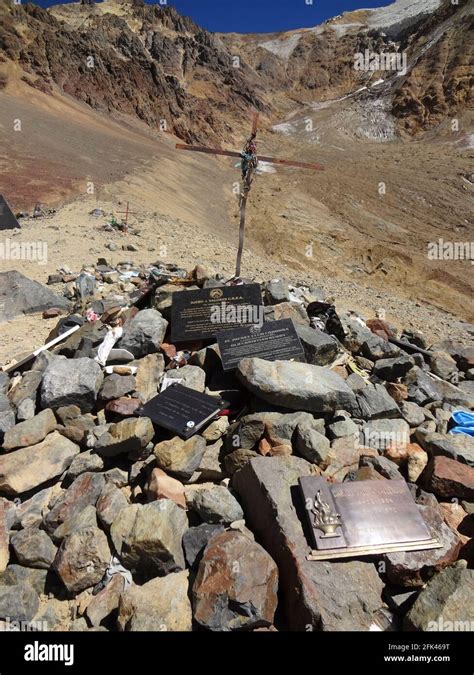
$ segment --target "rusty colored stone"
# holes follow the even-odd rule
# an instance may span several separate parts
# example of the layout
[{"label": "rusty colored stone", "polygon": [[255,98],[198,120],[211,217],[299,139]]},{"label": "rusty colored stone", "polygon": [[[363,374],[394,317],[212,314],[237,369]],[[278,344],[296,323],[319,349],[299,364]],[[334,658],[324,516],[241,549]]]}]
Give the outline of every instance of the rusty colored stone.
[{"label": "rusty colored stone", "polygon": [[103,620],[109,616],[111,612],[118,608],[121,595],[124,589],[124,578],[119,574],[115,574],[106,587],[91,599],[86,611],[87,616],[93,626],[99,626]]},{"label": "rusty colored stone", "polygon": [[267,552],[260,546],[241,533],[232,531],[223,533],[214,537],[205,550],[193,588],[194,618],[199,624],[212,631],[228,631],[272,626],[277,603],[278,571],[276,564]]},{"label": "rusty colored stone", "polygon": [[129,417],[133,416],[136,410],[140,407],[141,403],[139,399],[133,398],[122,397],[108,402],[105,407],[107,411],[116,414],[120,415],[124,417]]},{"label": "rusty colored stone", "polygon": [[101,474],[88,472],[79,475],[69,488],[65,491],[46,516],[44,520],[47,532],[52,533],[60,525],[73,516],[81,512],[85,507],[90,505],[95,506],[98,498],[105,484],[105,477]]},{"label": "rusty colored stone", "polygon": [[358,469],[355,473],[355,481],[376,480],[386,480],[384,476],[377,472],[373,466],[365,466]]},{"label": "rusty colored stone", "polygon": [[62,311],[58,308],[52,308],[45,310],[42,314],[42,318],[44,319],[48,319],[55,318],[61,315]]},{"label": "rusty colored stone", "polygon": [[379,319],[371,319],[366,322],[367,327],[375,334],[387,341],[389,337],[395,337],[395,333],[387,322],[383,320]]},{"label": "rusty colored stone", "polygon": [[182,483],[168,475],[162,469],[156,468],[151,473],[146,492],[148,501],[151,502],[161,499],[169,499],[173,501],[182,508],[187,509],[184,487]]},{"label": "rusty colored stone", "polygon": [[474,537],[474,517],[467,514],[460,504],[452,502],[448,503],[440,503],[439,505],[445,521],[451,528],[457,531],[464,546],[470,539]]},{"label": "rusty colored stone", "polygon": [[462,463],[444,456],[436,456],[431,459],[426,469],[424,476],[424,482],[427,489],[440,497],[447,498],[454,497],[470,501],[474,501],[474,468]]},{"label": "rusty colored stone", "polygon": [[398,403],[399,403],[408,399],[408,389],[406,385],[401,383],[395,383],[387,382],[385,385],[387,391],[392,398]]}]

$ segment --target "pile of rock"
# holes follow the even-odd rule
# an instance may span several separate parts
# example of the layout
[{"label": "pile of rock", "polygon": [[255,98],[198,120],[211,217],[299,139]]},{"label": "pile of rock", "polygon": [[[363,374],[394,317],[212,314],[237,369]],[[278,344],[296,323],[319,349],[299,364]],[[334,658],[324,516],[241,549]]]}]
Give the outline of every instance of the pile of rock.
[{"label": "pile of rock", "polygon": [[[189,274],[175,267],[136,268],[109,270],[103,268],[90,271],[96,282],[86,294],[77,291],[88,283],[75,284],[74,297],[82,325],[71,337],[27,363],[19,374],[0,376],[0,624],[23,622],[50,630],[207,630],[218,631],[276,629],[307,630],[367,630],[376,626],[428,631],[435,621],[466,617],[474,597],[474,437],[447,433],[452,411],[473,409],[474,348],[446,341],[432,347],[431,357],[389,341],[395,329],[384,321],[365,322],[354,314],[342,315],[343,340],[316,327],[310,308],[319,298],[309,290],[272,282],[262,287],[267,321],[292,317],[305,350],[306,362],[243,360],[236,372],[224,373],[215,343],[173,346],[168,340],[172,294],[222,284],[199,268]],[[406,480],[431,531],[442,542],[442,548],[418,552],[385,554],[376,559],[310,562],[296,490],[298,476],[319,474],[331,481]],[[134,412],[159,393],[164,378],[178,377],[190,388],[229,401],[229,410],[188,441],[175,437]],[[121,362],[101,366],[95,358],[107,332],[107,319],[119,308],[126,322],[119,343]],[[404,338],[416,348],[427,349],[421,335],[406,333]]]}]

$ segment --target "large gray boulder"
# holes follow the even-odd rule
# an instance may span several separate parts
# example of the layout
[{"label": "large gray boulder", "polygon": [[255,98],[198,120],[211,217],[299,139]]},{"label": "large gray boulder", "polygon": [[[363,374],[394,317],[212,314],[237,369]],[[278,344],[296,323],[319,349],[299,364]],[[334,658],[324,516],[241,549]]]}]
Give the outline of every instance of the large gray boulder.
[{"label": "large gray boulder", "polygon": [[302,344],[307,362],[314,365],[325,366],[331,363],[337,355],[339,348],[338,342],[335,338],[320,330],[307,326],[303,326],[297,325],[296,330]]},{"label": "large gray boulder", "polygon": [[297,500],[298,477],[315,473],[315,468],[303,459],[292,457],[258,458],[252,460],[233,476],[232,486],[239,496],[249,525],[260,542],[278,565],[281,606],[285,623],[290,630],[305,631],[315,630],[334,631],[368,630],[372,623],[374,614],[382,605],[381,595],[383,584],[373,563],[365,561],[308,561],[306,557],[310,550],[300,518],[302,509]]},{"label": "large gray boulder", "polygon": [[474,627],[474,570],[454,566],[444,570],[431,579],[418,596],[406,617],[404,625],[405,630],[451,632],[456,631],[472,631]]},{"label": "large gray boulder", "polygon": [[363,419],[367,420],[400,417],[400,410],[395,400],[390,396],[385,387],[379,384],[369,384],[361,390],[356,393],[357,401],[360,412],[358,416]]},{"label": "large gray boulder", "polygon": [[342,409],[349,411],[356,411],[356,399],[354,393],[340,376],[330,370],[317,366],[295,362],[281,361],[270,362],[256,358],[242,359],[236,375],[247,389],[269,403],[290,409],[324,413]]},{"label": "large gray boulder", "polygon": [[42,569],[50,569],[53,563],[57,550],[55,546],[44,530],[34,527],[19,531],[11,539],[11,544],[19,563],[24,566]]},{"label": "large gray boulder", "polygon": [[237,500],[227,488],[223,486],[214,486],[208,489],[196,490],[193,495],[191,506],[199,515],[205,523],[214,524],[228,524],[243,519],[244,515],[241,507]]},{"label": "large gray boulder", "polygon": [[29,314],[46,310],[52,308],[69,309],[69,302],[63,297],[57,295],[48,288],[35,281],[29,279],[19,272],[15,270],[0,272],[0,323],[10,320],[22,314]]},{"label": "large gray boulder", "polygon": [[27,622],[31,621],[38,611],[39,605],[39,598],[37,593],[31,586],[26,583],[20,583],[15,585],[0,586],[0,619],[6,619],[12,622]]},{"label": "large gray boulder", "polygon": [[185,511],[170,499],[161,499],[146,505],[135,504],[122,509],[111,526],[110,535],[118,555],[124,565],[146,578],[150,578],[184,570],[186,566],[182,545],[183,534],[188,530],[188,519]]},{"label": "large gray boulder", "polygon": [[103,374],[100,365],[93,360],[88,358],[68,359],[64,357],[60,357],[53,360],[45,370],[41,386],[41,407],[56,409],[63,406],[74,405],[78,406],[82,412],[89,412],[94,408],[98,394],[103,382]]},{"label": "large gray boulder", "polygon": [[119,344],[120,348],[128,350],[137,358],[141,358],[150,354],[159,353],[161,344],[163,343],[168,323],[157,310],[151,309],[147,309],[141,311],[132,319],[125,324],[123,336]]}]

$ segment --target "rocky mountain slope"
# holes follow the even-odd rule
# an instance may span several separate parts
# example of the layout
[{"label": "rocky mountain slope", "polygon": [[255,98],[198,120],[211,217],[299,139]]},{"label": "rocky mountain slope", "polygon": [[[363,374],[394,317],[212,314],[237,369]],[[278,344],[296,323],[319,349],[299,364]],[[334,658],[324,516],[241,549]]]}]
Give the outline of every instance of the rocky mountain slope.
[{"label": "rocky mountain slope", "polygon": [[221,110],[226,107],[235,114],[250,108],[265,109],[264,101],[253,93],[258,90],[255,74],[247,67],[233,68],[231,56],[216,38],[176,12],[173,8],[112,0],[96,5],[70,4],[46,10],[32,5],[13,7],[2,0],[4,16],[0,30],[0,45],[3,58],[18,64],[25,73],[25,82],[53,95],[58,93],[72,96],[97,110],[132,115],[156,129],[163,130],[163,119],[168,130],[189,141],[230,131]]},{"label": "rocky mountain slope", "polygon": [[387,76],[379,70],[363,72],[354,69],[354,54],[369,50],[373,52],[393,51],[406,52],[410,66],[407,75],[389,74],[392,108],[401,129],[412,133],[428,129],[450,115],[459,114],[472,103],[472,76],[468,70],[473,51],[468,39],[473,21],[467,2],[454,5],[436,0],[399,0],[387,8],[350,12],[311,29],[264,36],[212,35],[170,7],[117,0],[90,5],[72,4],[55,6],[48,11],[32,5],[12,6],[1,0],[3,19],[0,29],[0,47],[4,58],[20,66],[26,82],[49,93],[63,93],[83,101],[95,109],[132,115],[158,129],[165,119],[169,130],[187,141],[232,135],[232,127],[240,125],[243,112],[250,109],[271,112],[287,109],[296,102],[321,101],[346,95]]}]

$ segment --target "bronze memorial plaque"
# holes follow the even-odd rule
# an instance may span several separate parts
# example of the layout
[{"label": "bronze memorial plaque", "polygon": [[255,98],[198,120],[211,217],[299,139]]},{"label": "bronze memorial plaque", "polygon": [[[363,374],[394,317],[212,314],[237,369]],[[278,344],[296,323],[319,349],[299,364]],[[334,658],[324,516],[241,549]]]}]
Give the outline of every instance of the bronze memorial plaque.
[{"label": "bronze memorial plaque", "polygon": [[430,531],[424,520],[404,480],[360,481],[332,484],[327,483],[324,478],[310,476],[300,478],[299,483],[309,524],[310,544],[314,549],[308,559],[317,560],[351,557],[400,551],[411,551],[442,547],[439,541],[433,539]]},{"label": "bronze memorial plaque", "polygon": [[233,287],[222,287],[174,293],[172,299],[171,341],[175,343],[214,338],[219,332],[247,325],[262,325],[264,321],[261,289],[259,284],[247,284]]}]

